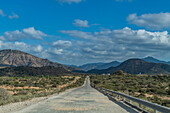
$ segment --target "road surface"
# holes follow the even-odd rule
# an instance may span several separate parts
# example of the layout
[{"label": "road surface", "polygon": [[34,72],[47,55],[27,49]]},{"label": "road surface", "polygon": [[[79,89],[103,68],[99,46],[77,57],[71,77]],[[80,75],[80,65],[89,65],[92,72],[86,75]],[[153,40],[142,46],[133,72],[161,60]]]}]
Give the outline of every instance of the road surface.
[{"label": "road surface", "polygon": [[24,108],[19,111],[13,112],[14,113],[130,113],[136,113],[135,111],[125,106],[120,104],[116,104],[116,103],[108,99],[108,97],[99,92],[95,89],[90,86],[90,82],[88,78],[88,76],[83,86],[82,87],[67,91],[58,95],[54,95],[54,96],[47,99],[38,103]]}]

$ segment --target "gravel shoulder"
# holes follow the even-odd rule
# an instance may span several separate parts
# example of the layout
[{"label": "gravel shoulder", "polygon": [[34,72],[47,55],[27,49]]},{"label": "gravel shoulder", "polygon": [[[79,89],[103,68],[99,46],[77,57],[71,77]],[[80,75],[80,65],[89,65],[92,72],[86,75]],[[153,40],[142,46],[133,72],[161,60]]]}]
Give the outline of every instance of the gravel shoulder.
[{"label": "gravel shoulder", "polygon": [[55,98],[59,95],[62,95],[71,91],[75,89],[76,88],[71,88],[73,89],[69,89],[64,92],[58,93],[60,94],[55,94],[48,96],[44,97],[40,97],[32,98],[32,99],[21,102],[12,103],[5,105],[0,106],[0,113],[12,113],[16,111],[18,111],[27,107],[33,105],[40,103],[48,99],[49,100]]},{"label": "gravel shoulder", "polygon": [[25,107],[26,107],[39,102],[44,100],[48,97],[39,97],[37,98],[33,98],[33,99],[22,102],[12,103],[6,105],[0,106],[0,113],[8,113],[22,109]]}]

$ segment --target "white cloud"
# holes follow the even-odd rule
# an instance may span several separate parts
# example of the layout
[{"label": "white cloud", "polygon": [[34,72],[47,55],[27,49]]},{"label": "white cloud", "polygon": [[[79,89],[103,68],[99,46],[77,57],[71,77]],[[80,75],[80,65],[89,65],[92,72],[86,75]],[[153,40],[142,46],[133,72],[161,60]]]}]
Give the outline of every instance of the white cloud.
[{"label": "white cloud", "polygon": [[14,45],[18,47],[25,47],[27,44],[23,42],[15,42]]},{"label": "white cloud", "polygon": [[135,25],[144,27],[151,30],[160,30],[170,28],[170,13],[160,13],[156,14],[157,13],[153,14],[144,14],[140,16],[137,16],[137,14],[131,14],[127,17],[127,21],[132,24],[136,24]]},{"label": "white cloud", "polygon": [[168,46],[170,46],[170,36],[167,31],[161,32],[151,32],[144,30],[133,30],[127,27],[121,30],[114,30],[112,33],[112,37],[116,38],[118,42],[119,41],[124,41],[124,43],[131,44],[129,43],[134,44],[140,44],[144,43],[142,44],[147,45],[149,46],[149,44],[151,48],[151,46],[155,46],[162,45],[163,47]]},{"label": "white cloud", "polygon": [[88,22],[87,20],[83,20],[78,19],[74,20],[74,21],[73,25],[79,27],[89,27]]},{"label": "white cloud", "polygon": [[60,40],[53,42],[53,44],[52,45],[56,47],[70,47],[72,44],[73,43],[69,41]]},{"label": "white cloud", "polygon": [[5,38],[3,39],[6,39],[10,41],[16,41],[21,39],[23,39],[21,38],[25,36],[22,34],[23,33],[18,30],[14,31],[5,32],[3,36],[0,36]]},{"label": "white cloud", "polygon": [[17,42],[19,41],[13,42],[8,42],[0,41],[0,49],[12,49],[21,50],[26,52],[30,52],[30,51],[32,47],[32,46],[25,44],[27,43],[21,42]]},{"label": "white cloud", "polygon": [[84,0],[55,0],[61,3],[66,3],[70,4],[75,3],[79,3],[83,1]]},{"label": "white cloud", "polygon": [[36,45],[38,46],[34,47],[34,51],[37,52],[42,52],[43,48],[41,45]]},{"label": "white cloud", "polygon": [[11,19],[16,19],[20,17],[16,14],[14,13],[11,13],[13,14],[8,16],[10,20]]},{"label": "white cloud", "polygon": [[29,36],[34,38],[35,39],[42,39],[42,37],[46,37],[47,35],[41,31],[39,30],[35,30],[35,28],[34,27],[30,27],[30,28],[23,29],[23,33],[26,35],[30,35]]},{"label": "white cloud", "polygon": [[58,49],[54,48],[52,51],[52,53],[57,55],[61,55],[63,51],[63,49]]},{"label": "white cloud", "polygon": [[[74,45],[71,46],[73,47],[68,48],[67,51],[71,51],[70,53],[66,55],[65,53],[61,54],[63,55],[72,57],[73,62],[79,62],[83,61],[84,63],[89,62],[111,61],[114,60],[124,60],[128,58],[137,57],[142,57],[146,56],[151,55],[155,56],[159,58],[161,53],[166,53],[164,57],[166,57],[169,52],[170,46],[170,36],[167,31],[159,32],[152,32],[144,30],[133,30],[127,27],[125,27],[125,28],[117,30],[112,30],[106,29],[99,32],[95,32],[93,33],[74,30],[66,31],[62,31],[62,33],[67,34],[70,36],[78,39],[74,41]],[[81,59],[81,61],[74,61],[76,59]],[[161,57],[163,57],[164,56],[162,54]]]},{"label": "white cloud", "polygon": [[49,56],[48,52],[46,51],[48,50],[44,50],[42,46],[40,44],[36,45],[31,45],[24,42],[14,41],[16,42],[10,42],[0,41],[0,49],[9,49],[18,50],[32,54],[36,56],[38,56],[42,58],[48,58]]},{"label": "white cloud", "polygon": [[1,16],[5,16],[5,15],[2,9],[0,9],[0,14]]},{"label": "white cloud", "polygon": [[47,36],[46,34],[39,30],[35,30],[35,28],[33,27],[29,27],[31,28],[26,28],[21,31],[18,30],[14,31],[9,31],[5,32],[3,36],[1,36],[0,35],[1,39],[5,39],[9,41],[16,41],[24,39],[30,39],[28,38],[40,40]]}]

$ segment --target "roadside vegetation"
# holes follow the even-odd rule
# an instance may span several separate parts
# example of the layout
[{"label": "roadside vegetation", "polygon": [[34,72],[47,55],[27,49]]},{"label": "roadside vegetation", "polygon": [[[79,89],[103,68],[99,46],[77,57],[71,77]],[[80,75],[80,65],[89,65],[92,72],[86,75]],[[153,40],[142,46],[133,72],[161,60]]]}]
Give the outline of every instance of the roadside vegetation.
[{"label": "roadside vegetation", "polygon": [[170,107],[170,75],[135,75],[127,74],[121,71],[119,71],[111,75],[92,75],[90,81],[91,79],[92,86],[96,87],[100,87],[108,89],[115,91],[121,92],[135,97],[149,101],[155,103],[159,104],[163,106]]},{"label": "roadside vegetation", "polygon": [[20,77],[13,77],[3,76],[5,77],[0,77],[0,105],[2,105],[14,102],[22,102],[20,101],[28,100],[35,97],[40,97],[50,95],[64,91],[67,89],[81,86],[84,83],[85,77],[81,76],[44,76],[34,77],[30,76]]}]

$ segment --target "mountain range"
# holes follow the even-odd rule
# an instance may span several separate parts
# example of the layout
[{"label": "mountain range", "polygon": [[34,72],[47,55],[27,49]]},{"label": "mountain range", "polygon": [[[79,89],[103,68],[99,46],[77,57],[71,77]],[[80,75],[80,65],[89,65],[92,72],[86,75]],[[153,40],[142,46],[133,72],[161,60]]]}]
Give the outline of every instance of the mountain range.
[{"label": "mountain range", "polygon": [[[111,67],[115,67],[119,66],[122,62],[114,61],[107,63],[90,63],[79,66],[74,65],[70,65],[71,67],[75,67],[80,69],[84,71],[88,71],[94,69],[100,70],[105,69],[107,69]],[[168,62],[159,60],[150,56],[140,59],[147,62],[156,63],[162,63],[170,65],[170,61]]]},{"label": "mountain range", "polygon": [[87,64],[80,66],[68,66],[55,62],[50,61],[47,59],[43,59],[24,52],[17,50],[5,49],[7,50],[1,50],[0,53],[0,76],[6,76],[4,75],[11,76],[15,76],[22,75],[20,76],[28,75],[32,76],[41,75],[55,75],[67,73],[67,74],[76,73],[74,72],[81,73],[91,73],[100,73],[98,74],[107,73],[113,73],[116,71],[121,70],[127,73],[134,74],[140,74],[138,73],[145,74],[169,74],[170,72],[170,62],[163,61],[156,59],[152,57],[148,57],[141,59],[130,59],[123,62],[114,61],[109,63],[95,63]]},{"label": "mountain range", "polygon": [[107,63],[92,63],[86,64],[79,66],[73,65],[69,65],[69,66],[78,68],[84,71],[88,71],[94,69],[106,69],[110,67],[115,67],[121,64],[121,62],[115,61]]},{"label": "mountain range", "polygon": [[127,73],[132,74],[169,74],[170,72],[170,65],[161,63],[155,63],[147,62],[143,60],[139,59],[131,59],[127,60],[120,64],[119,66],[115,67],[111,67],[107,69],[101,69],[103,70],[94,69],[86,72],[89,73],[105,74],[109,74],[107,73],[111,74],[119,70],[121,70]]}]

